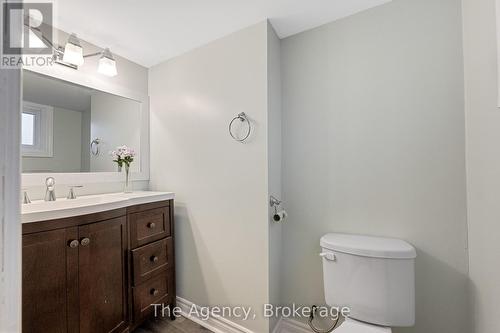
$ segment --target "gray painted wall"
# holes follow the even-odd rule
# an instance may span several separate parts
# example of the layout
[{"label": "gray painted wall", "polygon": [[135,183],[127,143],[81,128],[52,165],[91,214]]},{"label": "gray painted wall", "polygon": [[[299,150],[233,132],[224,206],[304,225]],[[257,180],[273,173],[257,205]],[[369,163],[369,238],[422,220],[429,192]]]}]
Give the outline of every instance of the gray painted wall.
[{"label": "gray painted wall", "polygon": [[82,112],[78,111],[54,107],[53,120],[53,157],[22,157],[22,172],[81,172],[81,162],[82,154],[81,150],[82,144]]},{"label": "gray painted wall", "polygon": [[92,93],[91,102],[90,121],[90,138],[89,142],[95,138],[101,139],[100,148],[103,153],[98,156],[91,156],[90,161],[90,172],[112,172],[117,170],[117,165],[110,159],[109,152],[114,150],[119,146],[125,145],[135,150],[136,154],[134,161],[130,167],[130,172],[139,172],[141,168],[141,103],[133,100],[106,93],[96,91]]},{"label": "gray painted wall", "polygon": [[443,333],[469,333],[467,310],[466,190],[465,186],[463,72],[461,21],[461,4],[459,0],[397,0],[388,4],[289,38],[282,40],[283,126],[283,173],[284,195],[290,217],[283,229],[283,301],[310,304],[324,302],[321,262],[318,257],[320,236],[329,232],[344,232],[397,237],[411,242],[419,251],[416,265],[417,323],[414,328],[395,329],[394,332]]},{"label": "gray painted wall", "polygon": [[498,304],[500,297],[500,286],[499,282],[500,270],[498,263],[500,255],[500,243],[498,239],[500,232],[500,155],[498,146],[500,141],[500,110],[497,106],[498,93],[497,72],[498,62],[496,45],[499,37],[496,33],[495,0],[463,0],[465,69],[466,87],[467,169],[469,240],[470,274],[471,284],[471,298],[473,306],[474,333],[500,333],[500,308]]},{"label": "gray painted wall", "polygon": [[[249,305],[256,311],[257,319],[238,323],[255,332],[268,332],[270,322],[261,316],[263,304],[269,300],[269,253],[267,132],[268,128],[267,97],[267,22],[262,22],[175,58],[152,67],[149,76],[151,103],[151,186],[153,190],[172,191],[176,193],[176,256],[177,292],[179,296],[200,305]],[[254,127],[254,133],[244,145],[235,141],[228,135],[228,124],[240,111],[248,114]]]}]

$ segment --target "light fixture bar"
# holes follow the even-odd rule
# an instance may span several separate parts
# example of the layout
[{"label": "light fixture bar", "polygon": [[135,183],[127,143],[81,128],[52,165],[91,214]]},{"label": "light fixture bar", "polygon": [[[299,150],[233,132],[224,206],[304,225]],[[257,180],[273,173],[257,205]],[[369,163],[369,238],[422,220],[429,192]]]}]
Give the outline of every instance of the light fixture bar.
[{"label": "light fixture bar", "polygon": [[87,58],[97,56],[102,55],[103,51],[98,51],[100,52],[97,52],[85,55],[82,57]]}]

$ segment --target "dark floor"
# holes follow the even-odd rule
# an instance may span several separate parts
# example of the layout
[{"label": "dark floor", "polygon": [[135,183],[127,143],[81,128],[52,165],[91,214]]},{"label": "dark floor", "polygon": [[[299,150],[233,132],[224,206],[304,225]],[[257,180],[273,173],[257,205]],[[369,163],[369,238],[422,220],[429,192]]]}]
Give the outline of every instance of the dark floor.
[{"label": "dark floor", "polygon": [[172,321],[166,318],[158,319],[153,319],[146,322],[135,330],[133,333],[210,333],[211,331],[190,320],[183,317],[178,317],[176,320]]}]

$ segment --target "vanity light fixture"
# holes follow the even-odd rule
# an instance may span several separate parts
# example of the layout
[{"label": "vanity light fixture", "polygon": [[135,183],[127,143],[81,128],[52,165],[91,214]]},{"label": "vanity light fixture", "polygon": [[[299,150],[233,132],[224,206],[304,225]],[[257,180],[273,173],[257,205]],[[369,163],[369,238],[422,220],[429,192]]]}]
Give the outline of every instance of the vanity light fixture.
[{"label": "vanity light fixture", "polygon": [[71,34],[69,37],[64,49],[63,61],[70,64],[77,66],[81,66],[84,62],[83,49],[81,43],[76,34]]},{"label": "vanity light fixture", "polygon": [[73,33],[69,36],[64,48],[61,46],[55,45],[43,35],[40,29],[28,26],[31,31],[41,38],[44,43],[53,49],[53,57],[56,63],[66,66],[73,69],[78,70],[78,67],[84,65],[84,59],[89,57],[100,56],[98,63],[97,71],[101,74],[111,77],[117,76],[117,70],[116,61],[109,48],[106,48],[101,51],[90,54],[84,55],[80,39]]}]

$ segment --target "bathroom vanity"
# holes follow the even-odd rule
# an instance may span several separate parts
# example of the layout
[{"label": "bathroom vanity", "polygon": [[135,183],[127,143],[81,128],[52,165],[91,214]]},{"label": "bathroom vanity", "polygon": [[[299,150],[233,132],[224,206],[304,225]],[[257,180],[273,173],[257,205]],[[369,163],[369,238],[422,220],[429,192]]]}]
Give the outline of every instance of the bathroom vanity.
[{"label": "bathroom vanity", "polygon": [[136,192],[124,194],[109,194],[81,197],[74,200],[63,199],[53,202],[38,201],[23,206],[22,267],[22,318],[23,332],[78,332],[82,333],[129,332],[153,314],[152,304],[175,305],[174,214],[173,193],[155,192]]}]

